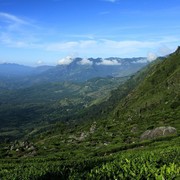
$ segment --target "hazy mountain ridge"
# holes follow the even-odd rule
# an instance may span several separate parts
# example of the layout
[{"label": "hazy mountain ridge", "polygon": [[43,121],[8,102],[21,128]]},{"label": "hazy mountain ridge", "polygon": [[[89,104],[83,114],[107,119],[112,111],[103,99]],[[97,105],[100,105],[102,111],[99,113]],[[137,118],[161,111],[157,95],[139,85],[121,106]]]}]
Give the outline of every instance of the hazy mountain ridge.
[{"label": "hazy mountain ridge", "polygon": [[34,69],[33,67],[26,66],[17,64],[7,63],[3,63],[5,64],[0,64],[0,75],[8,78],[20,77],[28,75],[32,73]]},{"label": "hazy mountain ridge", "polygon": [[53,67],[51,66],[47,66],[33,67],[16,64],[8,63],[3,63],[5,64],[0,64],[0,88],[3,89],[11,89],[22,88],[26,86],[27,86],[28,82],[27,84],[26,81],[30,81],[30,79],[28,79],[32,76],[35,76],[44,72]]},{"label": "hazy mountain ridge", "polygon": [[[144,66],[147,65],[148,61],[144,58],[131,58],[127,59],[117,58],[109,58],[104,61],[110,63],[108,64],[103,64],[103,59],[99,58],[95,59],[91,58],[87,59],[87,63],[86,61],[82,64],[80,63],[84,60],[81,58],[75,58],[71,63],[63,65],[57,65],[56,67],[45,72],[36,77],[35,76],[35,81],[41,81],[41,80],[45,82],[54,81],[70,81],[81,82],[97,77],[105,77],[109,76],[116,77],[121,77],[129,75],[136,72],[138,70]],[[112,64],[115,60],[116,64]]]},{"label": "hazy mountain ridge", "polygon": [[96,58],[97,59],[89,58],[90,59],[76,58],[72,59],[68,64],[60,64],[56,66],[46,66],[32,67],[24,66],[16,64],[0,64],[0,88],[8,88],[10,89],[15,88],[21,88],[30,86],[34,84],[46,83],[51,82],[61,82],[65,81],[78,82],[82,82],[97,77],[106,77],[110,76],[115,77],[121,77],[130,75],[136,72],[143,67],[149,63],[146,58],[112,58],[106,58],[108,59]]}]

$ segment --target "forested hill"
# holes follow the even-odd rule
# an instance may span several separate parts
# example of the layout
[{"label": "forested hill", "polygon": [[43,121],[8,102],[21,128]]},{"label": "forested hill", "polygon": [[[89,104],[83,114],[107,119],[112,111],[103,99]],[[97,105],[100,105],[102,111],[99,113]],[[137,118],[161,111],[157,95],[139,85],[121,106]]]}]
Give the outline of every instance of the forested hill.
[{"label": "forested hill", "polygon": [[148,72],[143,81],[140,83],[121,101],[119,103],[113,112],[113,118],[120,122],[126,122],[130,125],[126,127],[126,131],[129,132],[133,129],[138,129],[136,133],[141,133],[145,130],[161,126],[171,126],[176,127],[179,131],[180,125],[179,121],[180,117],[180,90],[179,92],[180,86],[180,57],[179,48],[172,54],[171,54],[162,61],[157,62],[148,69]]},{"label": "forested hill", "polygon": [[[35,179],[133,179],[174,179],[180,176],[179,152],[180,104],[180,48],[175,52],[163,59],[158,59],[140,71],[124,82],[120,80],[122,84],[116,89],[112,91],[109,97],[90,106],[83,108],[78,111],[71,117],[69,116],[64,122],[60,121],[62,116],[60,112],[61,108],[57,108],[58,102],[54,104],[44,102],[41,110],[37,105],[34,110],[32,104],[28,104],[25,114],[29,114],[28,118],[32,119],[26,126],[22,126],[18,133],[25,131],[21,139],[17,139],[13,142],[5,141],[1,144],[0,154],[2,159],[0,159],[0,176],[4,179],[20,179],[30,179],[33,177]],[[42,115],[42,112],[46,112],[46,118],[50,119],[55,118],[53,122],[43,120],[37,123],[32,126],[33,119],[32,115]],[[9,129],[5,127],[0,133],[6,135]],[[11,129],[11,135],[16,134],[19,129]],[[98,89],[94,93],[99,93],[104,91],[103,84],[102,88]],[[9,113],[16,114],[17,111],[10,112],[6,111],[6,116]],[[98,79],[98,84],[102,82],[106,84],[104,80]],[[51,107],[56,108],[52,114]],[[24,112],[23,107],[18,113]],[[13,117],[11,120],[13,126]],[[54,84],[50,87],[54,88]],[[51,116],[47,116],[50,112]],[[61,103],[67,103],[67,101]]]},{"label": "forested hill", "polygon": [[[95,138],[96,140],[96,147],[100,146],[101,143],[108,142],[113,146],[117,143],[126,143],[130,144],[139,142],[141,134],[148,129],[151,129],[162,126],[172,126],[179,130],[180,107],[179,100],[180,96],[179,91],[180,81],[179,77],[180,69],[180,56],[177,49],[176,52],[166,57],[164,60],[158,59],[154,62],[134,75],[122,85],[120,85],[117,89],[112,91],[110,96],[107,100],[83,110],[73,118],[77,124],[76,128],[69,131],[73,132],[70,136],[58,134],[58,128],[54,129],[55,136],[52,135],[51,140],[54,139],[55,142],[63,137],[68,141],[74,142],[78,142],[78,137],[81,139],[80,144],[85,142],[90,145]],[[90,129],[94,127],[93,133],[90,133],[88,129]],[[45,143],[47,138],[45,135],[44,139]],[[72,135],[74,139],[70,138]]]}]

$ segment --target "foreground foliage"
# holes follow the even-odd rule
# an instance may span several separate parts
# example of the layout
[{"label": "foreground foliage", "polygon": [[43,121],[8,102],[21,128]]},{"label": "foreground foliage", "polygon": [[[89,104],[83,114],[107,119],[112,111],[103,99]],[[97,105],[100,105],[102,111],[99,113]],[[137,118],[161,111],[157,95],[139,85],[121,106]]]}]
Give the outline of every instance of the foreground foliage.
[{"label": "foreground foliage", "polygon": [[180,169],[178,159],[178,149],[172,148],[172,149],[153,151],[155,152],[141,152],[124,155],[120,155],[117,159],[112,162],[107,162],[109,163],[103,164],[100,168],[98,167],[94,168],[87,176],[91,179],[169,179],[171,180],[178,176],[180,172]]},{"label": "foreground foliage", "polygon": [[180,149],[177,145],[173,147],[165,148],[162,147],[157,149],[150,148],[142,150],[141,148],[130,150],[124,152],[120,152],[106,156],[98,157],[94,157],[90,159],[80,159],[74,160],[64,161],[59,158],[54,156],[30,158],[12,159],[0,160],[0,178],[3,180],[17,180],[21,179],[25,180],[32,179],[156,179],[158,180],[163,179],[167,179],[171,180],[176,178],[176,177],[180,176]]}]

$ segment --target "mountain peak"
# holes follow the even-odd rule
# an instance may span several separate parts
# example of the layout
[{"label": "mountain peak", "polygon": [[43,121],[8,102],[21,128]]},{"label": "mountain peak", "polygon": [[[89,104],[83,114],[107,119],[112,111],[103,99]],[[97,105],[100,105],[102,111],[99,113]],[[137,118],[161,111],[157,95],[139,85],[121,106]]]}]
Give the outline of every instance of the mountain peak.
[{"label": "mountain peak", "polygon": [[176,50],[173,54],[178,55],[180,55],[180,46],[178,46]]}]

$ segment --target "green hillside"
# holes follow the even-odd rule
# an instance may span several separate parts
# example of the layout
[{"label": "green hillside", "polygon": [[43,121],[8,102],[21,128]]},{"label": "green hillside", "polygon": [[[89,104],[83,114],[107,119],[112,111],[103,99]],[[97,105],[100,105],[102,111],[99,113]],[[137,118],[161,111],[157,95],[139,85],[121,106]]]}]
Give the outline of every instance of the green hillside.
[{"label": "green hillside", "polygon": [[[26,134],[26,139],[13,142],[5,142],[2,144],[0,164],[0,178],[5,179],[100,179],[170,179],[178,179],[180,176],[180,144],[179,133],[180,125],[179,121],[180,117],[180,48],[178,48],[175,53],[171,54],[165,58],[157,60],[152,63],[134,75],[115,90],[111,91],[111,95],[98,103],[82,108],[67,121],[63,122],[59,121],[49,124],[45,124],[41,123]],[[145,131],[148,138],[142,138]]]},{"label": "green hillside", "polygon": [[180,54],[177,54],[178,50],[175,53],[169,56],[163,61],[158,63],[151,67],[148,73],[143,82],[138,85],[116,108],[113,113],[113,117],[118,121],[129,121],[129,128],[136,127],[138,128],[140,132],[150,128],[150,129],[155,127],[162,126],[174,126],[179,130],[180,126],[179,122],[180,116],[180,91],[179,93],[180,85]]}]

